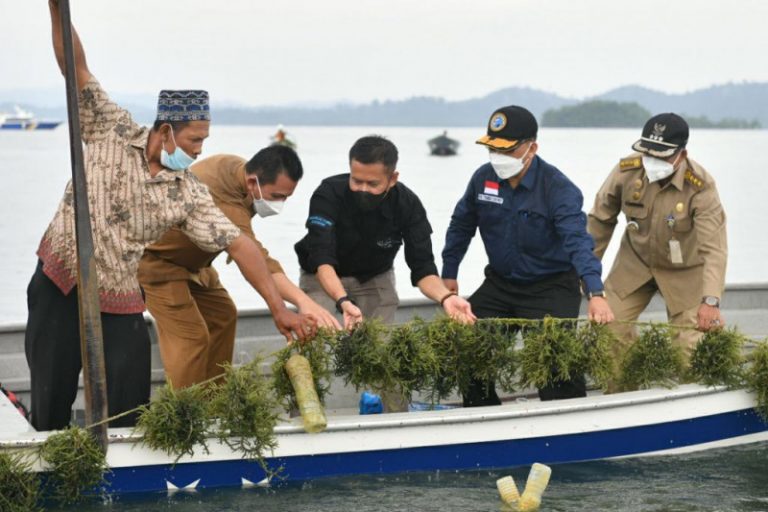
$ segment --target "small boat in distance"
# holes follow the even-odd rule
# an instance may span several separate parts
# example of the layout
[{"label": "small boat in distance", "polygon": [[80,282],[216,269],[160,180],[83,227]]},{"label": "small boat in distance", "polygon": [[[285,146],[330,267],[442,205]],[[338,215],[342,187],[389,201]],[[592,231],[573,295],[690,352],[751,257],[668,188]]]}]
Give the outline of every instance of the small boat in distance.
[{"label": "small boat in distance", "polygon": [[0,112],[0,129],[5,130],[48,130],[56,128],[62,121],[37,120],[32,113],[25,111],[16,105],[14,114]]},{"label": "small boat in distance", "polygon": [[440,135],[429,140],[428,143],[431,155],[442,156],[452,156],[457,154],[457,151],[460,144],[458,141],[447,136],[447,130]]},{"label": "small boat in distance", "polygon": [[296,149],[296,143],[289,135],[282,125],[278,125],[277,129],[275,133],[271,138],[271,145],[281,145],[289,147],[292,149]]}]

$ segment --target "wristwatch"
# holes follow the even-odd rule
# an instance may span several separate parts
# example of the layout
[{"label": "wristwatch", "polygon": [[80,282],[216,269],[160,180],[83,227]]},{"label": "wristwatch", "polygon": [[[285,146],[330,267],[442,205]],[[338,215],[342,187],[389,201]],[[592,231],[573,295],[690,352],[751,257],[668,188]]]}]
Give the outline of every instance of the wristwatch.
[{"label": "wristwatch", "polygon": [[708,306],[717,307],[719,308],[720,304],[720,301],[718,297],[712,296],[704,296],[702,299],[702,303],[708,305]]},{"label": "wristwatch", "polygon": [[337,309],[338,313],[343,314],[342,304],[347,301],[351,302],[352,304],[356,305],[356,303],[347,295],[345,295],[341,297],[335,302],[336,311]]},{"label": "wristwatch", "polygon": [[600,290],[596,291],[592,291],[586,294],[588,299],[592,299],[594,297],[600,297],[605,298],[606,295],[604,290]]}]

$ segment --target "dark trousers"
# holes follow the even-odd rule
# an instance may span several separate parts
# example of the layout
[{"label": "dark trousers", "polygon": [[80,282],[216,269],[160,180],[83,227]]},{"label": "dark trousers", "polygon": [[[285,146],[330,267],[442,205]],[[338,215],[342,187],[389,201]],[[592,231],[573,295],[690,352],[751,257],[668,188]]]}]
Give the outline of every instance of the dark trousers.
[{"label": "dark trousers", "polygon": [[[534,283],[516,283],[505,279],[497,274],[488,266],[485,271],[486,278],[482,284],[469,299],[473,311],[478,318],[512,318],[541,319],[548,315],[558,318],[576,318],[579,313],[581,298],[578,275],[573,271],[553,275]],[[568,381],[560,381],[538,390],[540,400],[547,400],[582,397],[586,395],[586,383],[583,375],[574,377]],[[495,390],[495,383],[475,380],[463,396],[463,407],[491,405],[499,405],[501,402]]]},{"label": "dark trousers", "polygon": [[[25,336],[25,350],[31,376],[31,420],[33,427],[40,431],[65,428],[70,423],[72,406],[77,394],[79,374],[82,366],[80,349],[78,299],[76,287],[66,296],[43,272],[39,263],[27,289],[29,314]],[[141,313],[123,315],[101,313],[107,387],[109,417],[149,402],[150,386],[150,340],[146,323]],[[113,427],[135,425],[137,415],[133,414],[109,423]]]}]

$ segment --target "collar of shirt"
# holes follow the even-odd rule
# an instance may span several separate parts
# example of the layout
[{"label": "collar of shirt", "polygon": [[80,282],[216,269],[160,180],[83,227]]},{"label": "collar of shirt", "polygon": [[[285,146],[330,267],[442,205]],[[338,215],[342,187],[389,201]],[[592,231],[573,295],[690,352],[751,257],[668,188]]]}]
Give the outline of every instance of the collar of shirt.
[{"label": "collar of shirt", "polygon": [[148,175],[148,177],[145,181],[145,183],[157,183],[170,182],[183,179],[185,172],[172,171],[164,168],[153,177],[148,173],[148,163],[146,154],[146,150],[148,143],[148,138],[151,130],[147,127],[144,127],[138,131],[134,137],[130,140],[129,144],[136,149],[140,150],[144,164],[144,168]]},{"label": "collar of shirt", "polygon": [[534,188],[537,181],[540,158],[536,155],[535,155],[526,173],[523,177],[519,184],[521,186],[531,191]]},{"label": "collar of shirt", "polygon": [[680,191],[682,191],[684,187],[685,176],[685,172],[688,167],[688,163],[686,159],[678,163],[678,167],[670,181],[670,183]]}]

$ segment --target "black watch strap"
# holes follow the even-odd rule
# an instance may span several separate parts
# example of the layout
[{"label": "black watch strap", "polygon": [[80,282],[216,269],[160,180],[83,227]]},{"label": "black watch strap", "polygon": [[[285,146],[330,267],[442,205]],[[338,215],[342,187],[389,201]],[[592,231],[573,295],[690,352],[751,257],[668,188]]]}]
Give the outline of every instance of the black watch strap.
[{"label": "black watch strap", "polygon": [[347,295],[345,295],[341,297],[335,302],[336,311],[337,309],[338,313],[343,314],[342,304],[347,301],[352,302],[350,303],[355,304],[355,302]]},{"label": "black watch strap", "polygon": [[594,297],[601,297],[605,298],[605,294],[606,295],[604,290],[596,290],[598,291],[594,291],[587,293],[587,297],[588,299],[592,299]]}]

